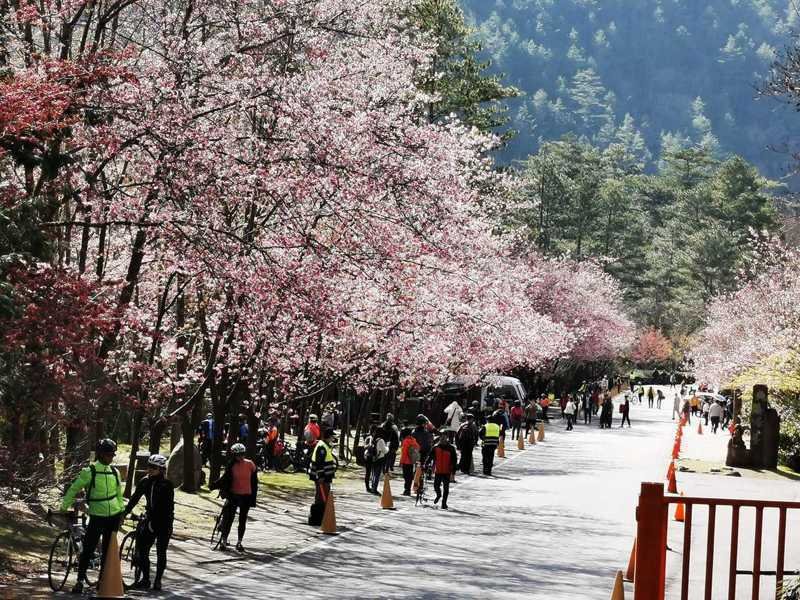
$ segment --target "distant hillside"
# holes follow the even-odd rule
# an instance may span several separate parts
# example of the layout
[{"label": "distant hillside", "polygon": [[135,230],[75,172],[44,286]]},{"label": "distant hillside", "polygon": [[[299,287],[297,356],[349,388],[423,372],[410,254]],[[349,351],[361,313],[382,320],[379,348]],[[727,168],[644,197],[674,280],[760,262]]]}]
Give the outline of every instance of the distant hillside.
[{"label": "distant hillside", "polygon": [[800,22],[790,0],[461,0],[468,18],[476,27],[495,68],[508,74],[507,80],[526,92],[524,97],[512,102],[514,126],[520,133],[505,151],[505,159],[521,158],[537,149],[540,140],[557,138],[572,131],[599,144],[622,138],[628,141],[641,135],[644,159],[659,155],[663,145],[677,144],[686,139],[718,147],[721,154],[737,153],[758,166],[766,176],[777,178],[785,174],[789,158],[770,149],[788,143],[788,129],[800,121],[789,109],[773,100],[755,99],[757,86]]}]

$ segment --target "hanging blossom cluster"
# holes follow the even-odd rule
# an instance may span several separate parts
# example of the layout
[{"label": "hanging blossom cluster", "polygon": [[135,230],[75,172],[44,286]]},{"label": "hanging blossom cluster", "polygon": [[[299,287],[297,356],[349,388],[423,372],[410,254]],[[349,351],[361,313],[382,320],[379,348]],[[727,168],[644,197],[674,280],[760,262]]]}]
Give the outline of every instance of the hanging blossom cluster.
[{"label": "hanging blossom cluster", "polygon": [[[230,2],[219,0],[138,0],[105,4],[75,1],[25,3],[2,17],[7,32],[24,32],[8,41],[10,75],[0,82],[0,170],[14,193],[4,190],[5,202],[36,204],[43,228],[57,246],[52,268],[70,281],[85,281],[102,305],[103,327],[83,328],[95,345],[93,360],[122,391],[136,392],[137,401],[165,406],[211,380],[214,394],[241,384],[255,397],[268,385],[308,392],[331,380],[362,387],[388,381],[408,387],[438,383],[451,372],[479,374],[522,366],[537,368],[563,356],[588,361],[616,355],[632,338],[617,284],[594,264],[545,259],[491,233],[496,227],[484,208],[497,202],[478,193],[489,182],[502,186],[485,155],[496,142],[453,120],[432,124],[424,118],[426,98],[414,88],[418,71],[430,68],[433,52],[430,42],[403,19],[403,0],[285,0]],[[18,324],[42,314],[42,309],[15,315]]]},{"label": "hanging blossom cluster", "polygon": [[777,247],[771,251],[773,257],[780,256],[780,260],[772,260],[757,270],[757,274],[735,293],[717,299],[710,305],[706,325],[697,337],[692,353],[700,379],[719,384],[729,384],[738,376],[750,370],[791,361],[798,350],[797,341],[800,334],[800,254],[795,250]]}]

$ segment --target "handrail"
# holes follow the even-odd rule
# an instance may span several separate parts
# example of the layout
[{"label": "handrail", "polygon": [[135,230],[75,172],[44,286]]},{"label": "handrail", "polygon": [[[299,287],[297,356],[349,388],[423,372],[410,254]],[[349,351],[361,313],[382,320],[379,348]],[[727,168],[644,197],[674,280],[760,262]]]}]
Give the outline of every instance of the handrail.
[{"label": "handrail", "polygon": [[[693,506],[709,506],[709,520],[706,534],[705,579],[705,599],[709,600],[712,596],[712,578],[714,566],[718,506],[732,506],[730,545],[730,559],[728,567],[728,598],[732,600],[736,597],[737,575],[752,574],[751,598],[759,600],[761,577],[776,577],[775,590],[780,590],[785,576],[795,573],[785,569],[787,514],[788,510],[800,510],[800,501],[757,500],[687,496],[664,494],[664,483],[642,483],[637,512],[637,540],[649,542],[635,544],[634,569],[634,599],[639,600],[663,600],[665,596],[666,574],[666,548],[669,504],[685,504],[680,595],[682,600],[688,599],[690,592],[690,567],[697,561],[692,559],[692,528]],[[741,508],[755,508],[755,530],[752,542],[753,548],[752,571],[741,569],[738,563],[739,530]],[[764,509],[777,509],[779,513],[777,532],[777,553],[774,570],[762,569],[762,542],[764,535]]]},{"label": "handrail", "polygon": [[761,508],[774,508],[779,509],[784,508],[793,510],[800,509],[800,502],[785,501],[751,500],[699,497],[683,496],[672,494],[664,494],[664,503],[671,504],[682,503],[687,505],[692,504],[724,506],[731,506]]}]

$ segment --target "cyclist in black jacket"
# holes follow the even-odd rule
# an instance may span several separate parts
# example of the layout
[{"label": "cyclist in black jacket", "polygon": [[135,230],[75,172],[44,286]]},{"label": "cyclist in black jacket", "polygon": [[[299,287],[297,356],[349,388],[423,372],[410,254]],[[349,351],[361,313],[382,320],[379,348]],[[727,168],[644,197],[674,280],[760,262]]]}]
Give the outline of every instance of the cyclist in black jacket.
[{"label": "cyclist in black jacket", "polygon": [[166,477],[167,459],[160,455],[152,455],[148,462],[148,475],[139,482],[124,511],[126,515],[131,512],[141,498],[145,497],[147,506],[146,525],[137,532],[136,546],[142,575],[140,580],[134,585],[134,589],[150,589],[150,567],[149,554],[154,542],[156,543],[157,555],[156,575],[152,585],[153,590],[161,590],[161,580],[166,567],[168,545],[173,531],[174,507],[174,486]]}]

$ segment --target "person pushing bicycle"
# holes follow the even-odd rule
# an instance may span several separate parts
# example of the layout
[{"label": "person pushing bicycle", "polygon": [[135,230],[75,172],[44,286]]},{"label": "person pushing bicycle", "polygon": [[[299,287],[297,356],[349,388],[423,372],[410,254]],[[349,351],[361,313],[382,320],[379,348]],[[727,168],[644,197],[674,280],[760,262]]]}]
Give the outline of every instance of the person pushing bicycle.
[{"label": "person pushing bicycle", "polygon": [[246,449],[242,443],[234,443],[230,449],[232,457],[222,477],[211,485],[209,489],[218,489],[221,497],[226,500],[221,528],[221,541],[219,547],[224,552],[228,547],[228,537],[237,509],[239,510],[238,537],[235,549],[239,552],[244,552],[243,539],[246,529],[247,518],[250,508],[255,507],[258,483],[256,465],[250,460],[245,457]]},{"label": "person pushing bicycle", "polygon": [[118,531],[124,509],[123,489],[117,469],[111,466],[117,447],[112,439],[101,439],[96,446],[96,461],[81,470],[78,476],[68,489],[63,499],[61,509],[64,513],[71,508],[76,496],[81,490],[85,490],[86,503],[88,507],[89,521],[85,535],[83,549],[79,559],[77,581],[72,590],[73,594],[82,594],[89,562],[102,536],[102,555],[101,564],[104,564],[106,552],[112,536]]},{"label": "person pushing bicycle", "polygon": [[144,495],[146,502],[146,511],[145,522],[137,528],[136,541],[137,558],[141,573],[141,579],[134,584],[133,589],[151,589],[149,553],[154,543],[156,544],[157,562],[155,578],[152,584],[152,589],[157,591],[162,589],[162,577],[166,567],[168,546],[173,531],[174,509],[174,486],[166,477],[167,458],[160,455],[151,455],[148,461],[148,474],[139,483],[124,510],[124,515],[129,514]]}]

